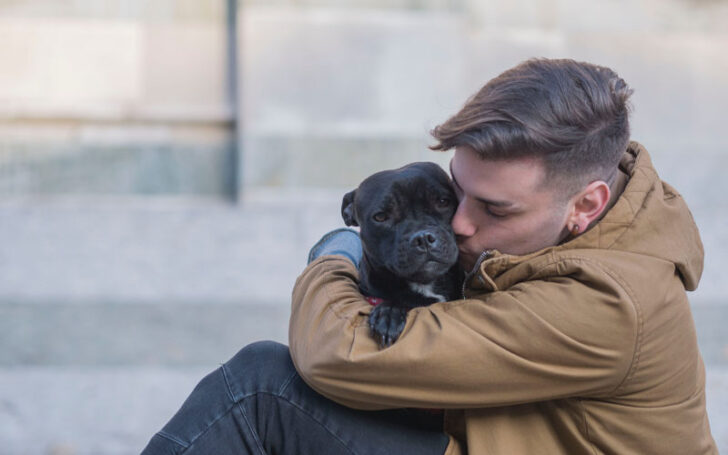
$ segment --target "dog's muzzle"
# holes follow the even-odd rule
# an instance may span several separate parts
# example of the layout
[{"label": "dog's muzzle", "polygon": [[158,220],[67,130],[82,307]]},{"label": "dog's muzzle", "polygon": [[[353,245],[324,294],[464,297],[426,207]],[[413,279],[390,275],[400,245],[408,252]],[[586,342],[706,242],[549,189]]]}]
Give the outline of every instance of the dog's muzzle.
[{"label": "dog's muzzle", "polygon": [[400,276],[408,278],[414,281],[426,283],[447,272],[455,263],[458,257],[458,251],[454,236],[447,233],[429,229],[417,231],[403,238],[400,242],[395,255],[396,259],[392,265],[393,271]]}]

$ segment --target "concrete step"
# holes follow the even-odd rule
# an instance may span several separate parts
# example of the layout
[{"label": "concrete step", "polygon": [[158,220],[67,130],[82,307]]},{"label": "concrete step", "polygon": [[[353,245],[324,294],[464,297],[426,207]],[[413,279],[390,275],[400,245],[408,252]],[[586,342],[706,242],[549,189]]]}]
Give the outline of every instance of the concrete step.
[{"label": "concrete step", "polygon": [[[340,215],[340,202],[345,189],[328,189],[319,191],[274,190],[250,193],[240,205],[211,201],[175,201],[105,200],[95,203],[85,200],[3,203],[0,207],[0,238],[8,239],[0,245],[0,301],[12,302],[37,301],[83,302],[104,301],[149,302],[286,302],[295,279],[305,265],[308,250],[326,231],[343,225]],[[696,201],[692,212],[701,231],[706,253],[705,271],[696,296],[715,302],[728,296],[728,281],[722,277],[728,255],[728,207],[724,202],[701,203],[697,194],[689,193],[685,197]],[[716,179],[716,194],[722,183]]]},{"label": "concrete step", "polygon": [[[4,202],[0,208],[0,236],[7,240],[0,245],[0,377],[0,438],[3,454],[137,454],[150,437],[173,414],[199,379],[248,343],[262,338],[286,342],[290,291],[305,262],[308,249],[323,233],[342,224],[339,213],[342,189],[316,191],[262,191],[251,194],[239,206],[217,202],[110,200]],[[728,355],[723,321],[728,320],[728,282],[722,277],[728,252],[725,205],[697,204],[692,211],[701,230],[706,251],[706,267],[699,291],[691,295],[701,348],[708,370],[708,407],[715,437],[728,454]]]},{"label": "concrete step", "polygon": [[243,346],[257,340],[268,339],[286,343],[290,310],[290,304],[222,303],[149,304],[97,302],[87,304],[54,302],[50,303],[0,303],[0,367],[129,367],[133,368],[146,367],[186,367],[215,365],[228,359]]},{"label": "concrete step", "polygon": [[[206,368],[29,367],[13,368],[0,368],[0,438],[3,442],[3,455],[130,455],[139,453],[154,433],[160,429],[178,409],[200,379],[217,366]],[[707,373],[708,411],[713,435],[718,444],[720,453],[728,453],[728,368],[712,368]]]},{"label": "concrete step", "polygon": [[[286,343],[290,310],[289,304],[267,304],[247,303],[233,304],[209,302],[176,304],[170,303],[151,304],[99,302],[87,304],[54,302],[33,304],[0,303],[0,367],[171,367],[190,367],[214,365],[229,358],[241,347],[254,341],[268,339]],[[728,368],[728,341],[725,337],[725,323],[728,319],[728,305],[700,301],[692,307],[702,354],[708,367]]]},{"label": "concrete step", "polygon": [[62,366],[27,367],[0,367],[0,438],[3,442],[2,453],[8,455],[125,455],[138,454],[154,433],[160,429],[179,407],[198,381],[214,368],[150,368]]},{"label": "concrete step", "polygon": [[306,192],[305,198],[293,191],[277,192],[273,195],[252,195],[240,205],[208,200],[194,201],[105,199],[101,202],[78,200],[45,202],[25,201],[4,204],[0,209],[0,236],[8,240],[0,245],[0,301],[119,301],[142,302],[189,301],[244,302],[284,302],[288,300],[294,280],[305,265],[308,249],[327,231],[343,225],[339,211],[344,190]]},{"label": "concrete step", "polygon": [[706,380],[706,390],[707,406],[711,427],[712,434],[717,444],[719,453],[728,454],[728,368],[723,367],[719,368],[713,368],[708,370]]},{"label": "concrete step", "polygon": [[[175,412],[199,380],[250,342],[265,339],[287,342],[288,306],[282,305],[193,303],[181,304],[138,304],[122,303],[80,304],[76,303],[26,304],[0,304],[0,384],[0,439],[4,443],[3,454],[96,455],[138,453],[148,440]],[[724,336],[724,321],[728,320],[728,305],[700,302],[693,307],[701,350],[707,366],[707,400],[713,433],[723,453],[728,449],[728,344]]]}]

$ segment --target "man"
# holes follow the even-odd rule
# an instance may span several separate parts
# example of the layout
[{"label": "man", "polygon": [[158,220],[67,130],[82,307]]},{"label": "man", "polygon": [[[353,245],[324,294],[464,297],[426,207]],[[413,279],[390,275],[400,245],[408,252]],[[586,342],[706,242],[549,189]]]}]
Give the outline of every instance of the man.
[{"label": "man", "polygon": [[[265,453],[632,454],[717,454],[705,411],[704,368],[698,349],[686,291],[695,289],[702,271],[703,251],[696,226],[681,196],[659,179],[644,148],[629,141],[627,85],[610,69],[568,60],[530,60],[489,81],[455,116],[433,130],[437,150],[456,149],[449,167],[460,203],[452,222],[467,275],[463,299],[411,310],[399,341],[382,351],[368,333],[366,317],[371,308],[357,290],[358,246],[352,233],[329,234],[311,251],[314,259],[298,279],[294,290],[289,340],[294,372],[285,346],[269,344],[252,345],[203,381],[170,424],[151,441],[150,448],[198,453]],[[444,418],[412,408],[444,409]],[[280,371],[275,380],[265,371]]]}]

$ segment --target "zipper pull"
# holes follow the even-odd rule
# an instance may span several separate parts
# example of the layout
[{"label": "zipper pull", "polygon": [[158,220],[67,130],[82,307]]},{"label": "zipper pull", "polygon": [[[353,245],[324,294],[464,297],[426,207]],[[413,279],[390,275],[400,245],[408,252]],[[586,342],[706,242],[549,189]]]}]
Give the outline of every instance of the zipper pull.
[{"label": "zipper pull", "polygon": [[467,283],[469,282],[478,270],[482,262],[488,258],[493,254],[493,249],[484,250],[480,255],[473,268],[466,276],[463,282],[461,294],[462,294],[462,299],[466,299],[465,292]]}]

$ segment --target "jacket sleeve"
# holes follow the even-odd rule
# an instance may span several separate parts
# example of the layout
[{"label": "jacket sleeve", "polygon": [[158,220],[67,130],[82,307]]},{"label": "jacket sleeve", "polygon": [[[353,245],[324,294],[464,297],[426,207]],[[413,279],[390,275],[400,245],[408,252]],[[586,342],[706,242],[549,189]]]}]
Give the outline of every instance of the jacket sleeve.
[{"label": "jacket sleeve", "polygon": [[343,258],[325,256],[310,264],[298,279],[293,290],[289,341],[292,358],[300,375],[314,390],[346,406],[362,409],[380,409],[404,407],[455,409],[503,406],[575,396],[603,397],[615,391],[628,376],[637,360],[639,325],[639,312],[622,286],[608,278],[590,286],[588,277],[594,275],[593,264],[578,264],[558,278],[528,280],[503,291],[486,293],[474,298],[436,304],[411,310],[400,338],[390,347],[381,350],[369,334],[367,318],[371,308],[358,291],[356,267]]}]

